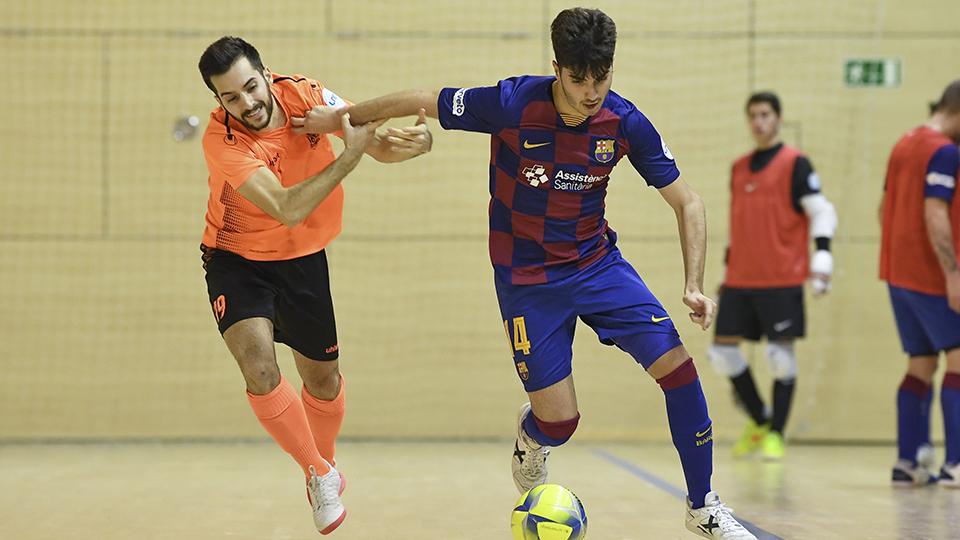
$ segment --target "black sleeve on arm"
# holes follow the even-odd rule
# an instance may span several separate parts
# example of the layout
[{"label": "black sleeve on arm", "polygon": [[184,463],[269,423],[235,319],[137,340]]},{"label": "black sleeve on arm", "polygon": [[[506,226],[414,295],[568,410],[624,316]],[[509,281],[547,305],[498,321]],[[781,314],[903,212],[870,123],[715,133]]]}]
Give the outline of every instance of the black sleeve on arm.
[{"label": "black sleeve on arm", "polygon": [[810,175],[815,173],[811,163],[807,157],[801,155],[796,160],[793,172],[791,195],[793,205],[796,211],[800,213],[804,212],[799,200],[804,196],[821,192],[821,188],[818,177],[811,183]]}]

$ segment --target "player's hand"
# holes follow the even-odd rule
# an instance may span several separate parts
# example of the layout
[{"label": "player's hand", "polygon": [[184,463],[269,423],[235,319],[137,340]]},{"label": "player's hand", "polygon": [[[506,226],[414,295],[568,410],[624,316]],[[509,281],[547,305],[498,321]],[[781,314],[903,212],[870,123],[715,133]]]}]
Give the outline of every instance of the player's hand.
[{"label": "player's hand", "polygon": [[432,133],[427,129],[425,109],[421,108],[419,112],[418,119],[414,126],[402,128],[388,127],[379,138],[390,145],[390,151],[407,159],[429,152],[432,147]]},{"label": "player's hand", "polygon": [[707,330],[711,325],[714,319],[717,308],[716,303],[710,298],[701,293],[700,291],[688,291],[683,298],[683,302],[692,310],[689,315],[692,321],[701,326],[702,330]]},{"label": "player's hand", "polygon": [[950,309],[960,314],[960,270],[955,270],[945,275],[946,279],[947,299]]},{"label": "player's hand", "polygon": [[830,275],[822,274],[812,274],[809,279],[810,284],[813,296],[818,298],[827,294],[831,289],[832,284]]},{"label": "player's hand", "polygon": [[833,256],[829,251],[823,250],[818,250],[814,254],[811,260],[810,273],[810,284],[814,297],[820,297],[828,293],[831,287],[831,280],[833,269]]},{"label": "player's hand", "polygon": [[377,128],[384,123],[386,119],[380,120],[357,126],[351,124],[349,112],[341,116],[340,122],[344,137],[345,152],[359,153],[363,153],[368,145],[375,138]]},{"label": "player's hand", "polygon": [[345,109],[323,106],[316,106],[311,109],[302,117],[291,117],[292,132],[299,135],[306,134],[322,134],[335,132],[341,125],[341,118]]}]

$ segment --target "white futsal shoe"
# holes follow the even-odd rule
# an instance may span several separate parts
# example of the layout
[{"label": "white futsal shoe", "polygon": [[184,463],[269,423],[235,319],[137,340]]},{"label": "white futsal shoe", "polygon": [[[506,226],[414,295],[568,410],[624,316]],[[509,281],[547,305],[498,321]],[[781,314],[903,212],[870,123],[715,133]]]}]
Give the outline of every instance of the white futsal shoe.
[{"label": "white futsal shoe", "polygon": [[960,463],[955,463],[953,464],[944,464],[941,469],[938,484],[949,488],[960,489]]},{"label": "white futsal shoe", "polygon": [[936,474],[920,464],[915,465],[906,460],[898,460],[893,467],[891,480],[893,487],[913,487],[930,485],[937,482]]},{"label": "white futsal shoe", "polygon": [[530,403],[526,403],[521,407],[518,417],[518,430],[512,460],[512,475],[516,486],[520,493],[524,493],[532,488],[547,482],[548,474],[546,464],[546,460],[550,452],[549,447],[542,446],[527,435],[523,427],[523,423],[526,416],[531,410]]},{"label": "white futsal shoe", "polygon": [[341,495],[345,486],[344,477],[331,465],[329,472],[320,477],[313,466],[309,466],[310,477],[307,482],[307,496],[312,508],[315,525],[318,531],[324,535],[329,534],[339,527],[346,517],[346,511],[342,503]]},{"label": "white futsal shoe", "polygon": [[716,493],[712,491],[706,495],[704,507],[696,509],[691,508],[691,502],[687,499],[686,520],[686,528],[692,532],[703,538],[725,540],[757,540],[755,536],[751,533],[732,516],[733,510],[723,505]]}]

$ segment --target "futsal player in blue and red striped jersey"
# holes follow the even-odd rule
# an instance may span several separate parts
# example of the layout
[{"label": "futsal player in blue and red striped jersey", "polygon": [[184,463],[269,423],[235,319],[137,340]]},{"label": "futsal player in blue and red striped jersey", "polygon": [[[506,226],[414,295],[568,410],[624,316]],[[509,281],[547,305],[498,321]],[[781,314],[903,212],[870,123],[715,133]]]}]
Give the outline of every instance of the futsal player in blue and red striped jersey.
[{"label": "futsal player in blue and red striped jersey", "polygon": [[[354,123],[415,114],[422,108],[445,128],[491,134],[489,232],[489,248],[504,326],[514,352],[515,367],[531,401],[521,408],[513,459],[513,479],[521,492],[547,481],[546,460],[550,448],[566,443],[580,421],[571,370],[574,331],[578,317],[593,329],[603,343],[624,349],[654,377],[664,391],[670,432],[680,457],[688,491],[686,527],[704,538],[751,539],[756,538],[737,522],[710,487],[712,468],[712,426],[697,371],[669,315],[617,248],[617,236],[603,216],[610,172],[624,156],[674,210],[679,225],[686,277],[683,301],[692,311],[690,318],[704,329],[710,326],[717,306],[702,291],[705,244],[705,211],[700,197],[681,179],[674,157],[651,122],[630,102],[610,90],[616,35],[614,22],[599,10],[576,8],[562,11],[551,24],[555,76],[522,76],[501,80],[496,86],[401,92],[352,106],[348,110]],[[316,109],[294,122],[306,133],[337,129],[331,111]]]}]

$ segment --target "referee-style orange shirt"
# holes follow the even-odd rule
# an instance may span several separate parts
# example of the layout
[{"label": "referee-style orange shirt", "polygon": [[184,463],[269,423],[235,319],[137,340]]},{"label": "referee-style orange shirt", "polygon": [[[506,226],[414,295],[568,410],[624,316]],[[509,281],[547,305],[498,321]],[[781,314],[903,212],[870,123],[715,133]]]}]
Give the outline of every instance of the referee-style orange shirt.
[{"label": "referee-style orange shirt", "polygon": [[317,82],[301,75],[285,76],[274,74],[271,91],[276,100],[276,106],[282,107],[287,119],[286,126],[253,134],[219,107],[213,111],[202,141],[209,177],[210,194],[202,243],[206,246],[232,252],[250,260],[266,261],[291,259],[319,252],[340,233],[342,219],[343,189],[339,186],[301,223],[294,227],[287,227],[267,214],[238,194],[237,189],[260,167],[268,167],[286,188],[294,185],[320,172],[336,159],[326,135],[296,135],[291,132],[290,120],[291,116],[302,116],[314,106],[339,106],[343,104],[341,99]]}]

